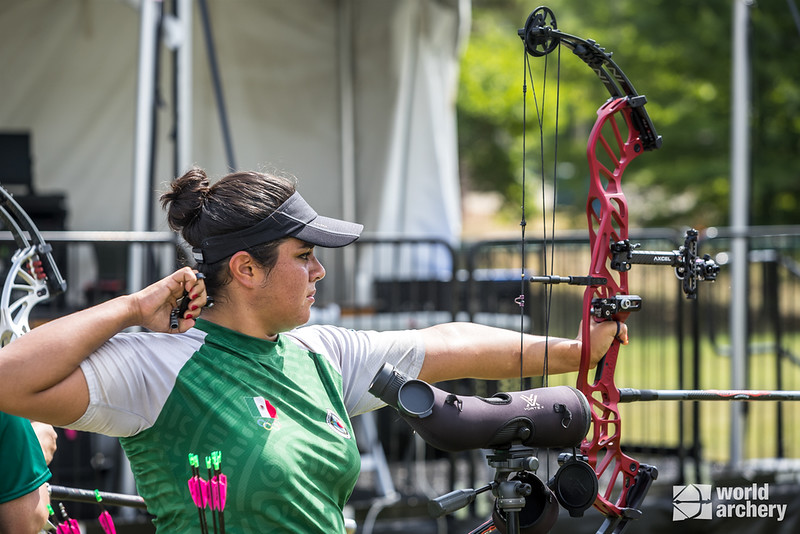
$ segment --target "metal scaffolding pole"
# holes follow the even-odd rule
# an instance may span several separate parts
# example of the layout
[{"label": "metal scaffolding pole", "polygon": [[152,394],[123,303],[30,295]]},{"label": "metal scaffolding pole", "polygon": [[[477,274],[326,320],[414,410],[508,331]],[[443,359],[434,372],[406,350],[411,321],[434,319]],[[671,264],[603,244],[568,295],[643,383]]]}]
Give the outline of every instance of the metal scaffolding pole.
[{"label": "metal scaffolding pole", "polygon": [[[736,0],[734,4],[732,38],[733,44],[731,134],[731,175],[730,224],[733,236],[731,243],[731,282],[730,329],[732,353],[731,358],[731,389],[745,389],[747,357],[748,240],[745,233],[749,224],[750,143],[750,75],[749,52],[749,11],[753,0]],[[734,402],[731,406],[730,448],[730,467],[735,468],[741,465],[744,457],[743,445],[744,439],[744,404]]]}]

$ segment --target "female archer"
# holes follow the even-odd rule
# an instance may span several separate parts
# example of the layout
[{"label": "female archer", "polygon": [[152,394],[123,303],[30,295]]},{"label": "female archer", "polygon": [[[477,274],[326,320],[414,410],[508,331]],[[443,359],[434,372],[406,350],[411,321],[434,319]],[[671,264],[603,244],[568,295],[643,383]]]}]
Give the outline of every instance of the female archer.
[{"label": "female archer", "polygon": [[[314,253],[315,247],[343,247],[359,238],[361,225],[320,216],[303,199],[289,179],[255,172],[233,172],[212,185],[203,170],[193,169],[174,181],[162,198],[170,226],[192,246],[196,269],[185,267],[136,293],[120,297],[39,326],[0,350],[0,410],[59,426],[119,437],[159,533],[196,532],[198,515],[187,490],[188,455],[222,451],[228,482],[225,522],[229,532],[344,532],[342,511],[359,475],[359,455],[349,418],[384,405],[367,391],[373,376],[388,362],[407,375],[431,382],[463,378],[499,379],[519,376],[520,333],[469,323],[448,323],[418,330],[376,332],[317,325],[306,326],[315,297],[316,285],[326,274]],[[580,363],[581,340],[523,336],[524,373],[530,377],[541,372],[547,343],[551,372],[575,371]],[[601,358],[617,333],[616,323],[597,323],[591,336],[593,364]],[[185,294],[189,307],[176,322],[169,315]],[[627,343],[627,330],[621,325],[620,339]],[[144,332],[122,332],[131,327],[144,327]],[[214,307],[205,307],[212,294]]]}]

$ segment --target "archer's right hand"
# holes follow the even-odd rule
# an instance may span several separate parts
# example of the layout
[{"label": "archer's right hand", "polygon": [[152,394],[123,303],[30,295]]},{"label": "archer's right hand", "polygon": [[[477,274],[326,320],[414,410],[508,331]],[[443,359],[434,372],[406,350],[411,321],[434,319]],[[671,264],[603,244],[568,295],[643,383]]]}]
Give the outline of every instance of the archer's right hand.
[{"label": "archer's right hand", "polygon": [[[130,296],[132,306],[138,317],[137,324],[153,331],[162,332],[184,332],[193,327],[196,319],[206,304],[207,298],[204,279],[189,267],[184,267],[155,283]],[[175,316],[172,312],[179,307],[179,300],[185,297],[189,300],[186,309],[181,316],[177,317],[177,329],[171,318]]]}]

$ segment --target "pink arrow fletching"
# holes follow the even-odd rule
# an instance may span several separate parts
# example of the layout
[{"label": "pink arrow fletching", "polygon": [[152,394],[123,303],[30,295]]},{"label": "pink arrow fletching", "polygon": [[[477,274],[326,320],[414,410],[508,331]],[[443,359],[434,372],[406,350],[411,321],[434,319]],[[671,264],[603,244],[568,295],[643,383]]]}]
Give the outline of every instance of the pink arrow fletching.
[{"label": "pink arrow fletching", "polygon": [[191,496],[195,505],[200,508],[205,508],[205,502],[201,484],[198,477],[193,477],[188,481],[188,485],[190,492]]},{"label": "pink arrow fletching", "polygon": [[227,488],[227,477],[223,474],[218,475],[219,501],[219,511],[224,511],[226,502]]},{"label": "pink arrow fletching", "polygon": [[211,484],[207,481],[201,478],[199,480],[202,492],[203,502],[202,507],[204,508],[211,505]]},{"label": "pink arrow fletching", "polygon": [[99,521],[105,533],[106,534],[116,534],[115,526],[112,518],[108,511],[103,511],[98,518]]},{"label": "pink arrow fletching", "polygon": [[216,476],[209,481],[210,492],[211,496],[211,509],[215,511],[219,511],[219,486],[218,477]]}]

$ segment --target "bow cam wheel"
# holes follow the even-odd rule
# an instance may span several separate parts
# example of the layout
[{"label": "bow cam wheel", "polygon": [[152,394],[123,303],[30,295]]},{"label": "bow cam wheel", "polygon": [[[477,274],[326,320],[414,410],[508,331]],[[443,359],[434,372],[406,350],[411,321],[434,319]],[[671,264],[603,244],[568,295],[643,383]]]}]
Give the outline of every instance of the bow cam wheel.
[{"label": "bow cam wheel", "polygon": [[559,42],[559,37],[554,32],[557,28],[557,24],[553,11],[544,5],[535,9],[529,16],[523,29],[518,32],[525,44],[525,48],[528,54],[536,57],[540,57],[548,54],[554,50]]}]

